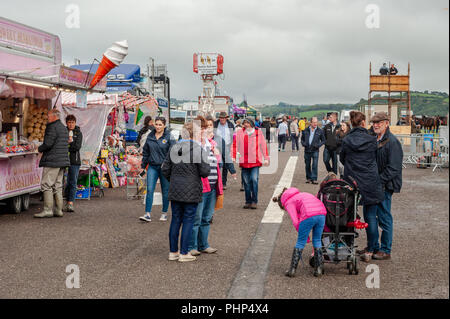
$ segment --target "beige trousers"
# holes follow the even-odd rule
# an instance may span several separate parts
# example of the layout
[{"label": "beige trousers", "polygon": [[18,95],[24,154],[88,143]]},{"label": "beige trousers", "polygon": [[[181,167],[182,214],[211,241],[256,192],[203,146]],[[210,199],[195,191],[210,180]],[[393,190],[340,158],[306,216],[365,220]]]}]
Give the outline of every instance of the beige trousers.
[{"label": "beige trousers", "polygon": [[59,191],[62,195],[63,182],[64,170],[66,168],[60,168],[44,167],[43,169],[41,183],[41,188],[42,192],[50,192],[50,191],[54,194],[59,193]]}]

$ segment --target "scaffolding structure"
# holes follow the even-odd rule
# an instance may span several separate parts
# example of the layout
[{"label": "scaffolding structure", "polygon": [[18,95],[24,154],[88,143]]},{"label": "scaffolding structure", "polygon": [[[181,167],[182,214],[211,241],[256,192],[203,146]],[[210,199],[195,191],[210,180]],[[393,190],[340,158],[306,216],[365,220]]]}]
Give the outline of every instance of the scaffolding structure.
[{"label": "scaffolding structure", "polygon": [[214,108],[215,92],[215,75],[207,74],[202,74],[203,87],[202,94],[200,99],[199,112],[201,115],[205,116],[209,114],[214,114],[215,106]]},{"label": "scaffolding structure", "polygon": [[[392,105],[395,104],[398,106],[398,110],[402,109],[406,109],[406,121],[408,125],[410,125],[411,119],[411,104],[410,81],[410,63],[408,63],[408,75],[372,75],[372,64],[370,61],[370,88],[368,96],[368,109],[369,119],[372,115],[372,106],[374,101],[379,100],[385,101],[388,106],[388,116],[391,123],[391,113]],[[387,96],[376,96],[372,97],[373,92],[382,92],[387,93]],[[398,95],[393,97],[393,93]]]}]

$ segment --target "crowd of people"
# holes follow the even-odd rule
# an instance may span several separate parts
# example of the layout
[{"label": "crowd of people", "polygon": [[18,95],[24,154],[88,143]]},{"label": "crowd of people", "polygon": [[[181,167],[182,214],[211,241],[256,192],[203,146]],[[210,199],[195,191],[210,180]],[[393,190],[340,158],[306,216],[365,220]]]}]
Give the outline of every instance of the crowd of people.
[{"label": "crowd of people", "polygon": [[[169,260],[184,262],[194,261],[201,253],[212,254],[218,250],[210,246],[208,239],[214,212],[222,207],[228,172],[237,181],[236,163],[240,169],[244,202],[243,209],[258,209],[258,188],[260,167],[270,164],[268,144],[274,142],[274,134],[278,139],[278,152],[286,151],[286,140],[291,139],[293,155],[299,155],[300,142],[304,150],[306,183],[318,184],[318,162],[320,149],[323,145],[323,160],[327,173],[345,180],[356,180],[361,196],[364,218],[367,223],[367,247],[359,252],[363,260],[368,261],[372,258],[381,260],[390,259],[393,234],[393,221],[391,211],[392,194],[400,191],[402,184],[402,149],[398,140],[389,130],[389,118],[383,111],[370,118],[371,128],[366,130],[366,119],[364,113],[352,111],[350,115],[350,123],[338,121],[336,113],[332,113],[323,119],[320,128],[316,116],[310,119],[285,116],[277,120],[268,118],[262,121],[258,118],[247,117],[233,123],[226,112],[221,112],[217,118],[200,116],[184,125],[179,140],[174,140],[164,117],[146,118],[137,142],[142,150],[142,176],[146,175],[147,189],[144,215],[138,218],[147,223],[152,220],[153,199],[157,181],[160,181],[163,200],[160,221],[168,221],[168,210],[171,205],[171,218],[169,236]],[[49,114],[49,122],[42,145],[38,149],[43,155],[39,165],[44,168],[42,182],[44,211],[34,217],[64,216],[62,211],[74,212],[73,202],[80,163],[79,151],[82,144],[82,135],[73,115],[66,116],[66,127],[61,123],[59,110],[52,110]],[[313,243],[315,254],[315,275],[321,275],[321,263],[320,242],[326,211],[322,202],[312,195],[291,188],[274,198],[290,215],[298,232],[298,237],[287,276],[293,276],[309,233],[313,231]],[[63,208],[62,177],[68,167],[68,183],[66,189],[66,204]],[[382,229],[381,239],[378,231]]]}]

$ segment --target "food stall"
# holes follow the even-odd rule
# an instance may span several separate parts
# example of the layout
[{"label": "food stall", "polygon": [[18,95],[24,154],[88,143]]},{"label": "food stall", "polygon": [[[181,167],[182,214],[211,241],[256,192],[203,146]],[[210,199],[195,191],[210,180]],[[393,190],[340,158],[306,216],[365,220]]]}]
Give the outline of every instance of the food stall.
[{"label": "food stall", "polygon": [[[6,201],[9,206],[9,210],[16,213],[29,208],[30,194],[40,191],[40,186],[42,170],[39,166],[40,155],[37,151],[37,146],[41,144],[43,140],[48,117],[47,112],[62,103],[60,97],[62,92],[86,92],[86,83],[93,78],[92,74],[62,66],[61,49],[59,37],[37,29],[0,17],[0,201]],[[97,84],[91,91],[96,92],[104,92],[106,88],[106,79]]]}]

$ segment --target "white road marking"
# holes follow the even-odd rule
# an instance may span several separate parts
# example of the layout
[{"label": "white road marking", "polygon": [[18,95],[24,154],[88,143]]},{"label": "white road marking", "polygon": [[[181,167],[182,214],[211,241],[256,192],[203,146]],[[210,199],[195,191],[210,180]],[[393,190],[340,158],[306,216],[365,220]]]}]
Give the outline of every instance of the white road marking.
[{"label": "white road marking", "polygon": [[278,203],[272,202],[272,197],[278,196],[280,194],[284,187],[289,188],[291,185],[294,173],[296,168],[296,164],[299,156],[291,156],[288,161],[285,168],[281,178],[275,189],[274,193],[270,199],[269,203],[266,209],[263,217],[261,223],[281,223],[283,218],[284,213],[279,207]]}]

